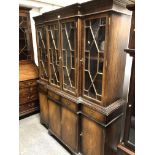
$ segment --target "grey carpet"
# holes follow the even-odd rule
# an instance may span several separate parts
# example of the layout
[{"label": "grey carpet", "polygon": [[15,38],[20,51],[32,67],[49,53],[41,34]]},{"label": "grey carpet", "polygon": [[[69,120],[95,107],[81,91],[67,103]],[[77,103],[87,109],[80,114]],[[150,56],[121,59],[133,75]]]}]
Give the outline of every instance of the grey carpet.
[{"label": "grey carpet", "polygon": [[48,134],[48,130],[43,126],[40,124],[39,115],[40,114],[36,114],[26,118],[19,121],[19,141],[20,155],[70,155],[55,139]]}]

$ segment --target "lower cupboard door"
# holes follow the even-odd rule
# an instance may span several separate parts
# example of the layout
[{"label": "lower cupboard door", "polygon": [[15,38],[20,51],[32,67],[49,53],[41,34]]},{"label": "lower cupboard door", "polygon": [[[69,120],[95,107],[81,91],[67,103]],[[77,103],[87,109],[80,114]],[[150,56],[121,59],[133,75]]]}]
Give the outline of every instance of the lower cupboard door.
[{"label": "lower cupboard door", "polygon": [[61,137],[61,115],[60,111],[61,113],[60,105],[50,100],[48,100],[49,106],[49,128],[52,132],[52,134],[53,134],[59,138]]},{"label": "lower cupboard door", "polygon": [[83,155],[103,155],[104,145],[104,132],[103,128],[96,123],[84,117],[82,119],[82,151]]},{"label": "lower cupboard door", "polygon": [[39,92],[39,96],[40,108],[40,114],[42,123],[43,123],[48,126],[48,107],[47,96],[44,94]]},{"label": "lower cupboard door", "polygon": [[62,108],[62,138],[66,145],[67,144],[73,151],[77,152],[78,142],[78,128],[77,123],[78,125],[78,120],[77,115],[72,112],[69,110],[65,108]]}]

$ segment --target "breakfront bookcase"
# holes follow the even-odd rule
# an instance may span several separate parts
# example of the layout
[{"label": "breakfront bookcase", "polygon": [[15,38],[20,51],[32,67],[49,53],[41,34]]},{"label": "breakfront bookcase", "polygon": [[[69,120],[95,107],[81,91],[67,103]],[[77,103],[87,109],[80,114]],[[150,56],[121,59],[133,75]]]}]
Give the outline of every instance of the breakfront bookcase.
[{"label": "breakfront bookcase", "polygon": [[93,155],[111,155],[115,154],[119,140],[124,101],[122,97],[123,84],[126,55],[123,51],[128,45],[128,40],[131,14],[125,7],[128,1],[116,0],[99,0],[97,1],[91,1],[80,4],[75,4],[52,11],[43,14],[34,18],[36,27],[39,67],[39,93],[41,117],[41,123],[45,125],[48,129],[49,133],[55,137],[60,142],[69,150],[74,154]]},{"label": "breakfront bookcase", "polygon": [[38,69],[34,61],[34,55],[33,51],[32,38],[31,30],[30,17],[29,12],[31,8],[21,7],[20,5],[19,10],[19,114],[20,118],[23,116],[30,114],[34,112],[38,112],[39,111],[38,92],[37,84],[38,74]]}]

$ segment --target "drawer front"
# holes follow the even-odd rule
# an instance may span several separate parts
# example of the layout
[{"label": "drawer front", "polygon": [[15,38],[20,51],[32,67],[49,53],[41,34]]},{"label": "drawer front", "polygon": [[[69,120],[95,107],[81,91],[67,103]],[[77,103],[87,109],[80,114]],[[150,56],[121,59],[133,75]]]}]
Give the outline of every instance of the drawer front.
[{"label": "drawer front", "polygon": [[61,138],[61,109],[60,105],[50,100],[48,100],[49,106],[49,128],[57,137]]},{"label": "drawer front", "polygon": [[39,109],[39,105],[37,100],[36,102],[30,102],[19,106],[19,108],[20,116],[24,114],[29,114],[27,113],[33,112]]},{"label": "drawer front", "polygon": [[62,106],[63,105],[69,109],[75,112],[79,111],[78,110],[78,105],[75,103],[71,101],[70,100],[63,97],[61,99]]},{"label": "drawer front", "polygon": [[29,87],[25,88],[21,88],[19,91],[19,96],[20,98],[25,97],[29,95]]},{"label": "drawer front", "polygon": [[49,109],[47,100],[47,96],[41,93],[39,93],[39,97],[40,109],[40,114],[42,123],[43,123],[48,126],[49,116],[48,117],[49,113]]},{"label": "drawer front", "polygon": [[22,104],[32,101],[39,99],[38,98],[38,93],[34,93],[34,94],[29,93],[24,96],[20,97],[19,98],[19,103]]},{"label": "drawer front", "polygon": [[77,115],[72,112],[69,110],[65,108],[62,108],[62,132],[61,130],[62,135],[62,139],[65,143],[66,144],[73,150],[76,152],[78,151],[78,119]]},{"label": "drawer front", "polygon": [[87,155],[103,155],[104,153],[103,154],[104,144],[104,138],[105,136],[104,129],[96,123],[84,117],[82,119],[82,134],[81,132],[82,140],[82,154]]},{"label": "drawer front", "polygon": [[35,78],[34,80],[30,80],[21,82],[19,84],[19,88],[23,88],[30,87],[37,86],[37,82]]},{"label": "drawer front", "polygon": [[48,90],[48,95],[53,101],[60,102],[61,96],[60,96],[53,92],[49,91]]},{"label": "drawer front", "polygon": [[83,105],[82,108],[82,113],[86,114],[87,116],[93,118],[98,121],[102,123],[106,121],[106,117],[102,114],[91,108],[87,106]]},{"label": "drawer front", "polygon": [[19,91],[19,96],[21,97],[25,97],[29,95],[30,94],[37,94],[38,92],[37,86],[33,86],[35,87],[31,87],[21,88]]},{"label": "drawer front", "polygon": [[37,93],[38,93],[38,87],[36,86],[32,87],[30,87],[29,90],[29,92],[34,94]]}]

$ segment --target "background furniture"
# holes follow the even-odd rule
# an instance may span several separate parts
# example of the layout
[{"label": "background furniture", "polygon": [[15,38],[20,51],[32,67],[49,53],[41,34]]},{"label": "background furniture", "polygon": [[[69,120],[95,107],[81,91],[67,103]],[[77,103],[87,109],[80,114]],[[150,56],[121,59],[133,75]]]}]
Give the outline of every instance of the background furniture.
[{"label": "background furniture", "polygon": [[126,56],[126,54],[122,51],[127,47],[128,41],[131,12],[125,8],[127,2],[115,0],[99,0],[97,1],[91,1],[80,4],[76,4],[52,11],[43,14],[34,18],[36,26],[37,41],[39,64],[39,93],[41,117],[41,123],[45,125],[48,129],[50,134],[52,135],[68,149],[74,154],[82,153],[84,155],[112,155],[116,153],[117,147],[120,137],[121,122],[122,118],[124,101],[122,99],[123,84]]},{"label": "background furniture", "polygon": [[29,8],[20,7],[19,10],[19,116],[23,116],[30,113],[35,112],[39,110],[38,97],[38,92],[37,83],[36,79],[38,79],[38,69],[34,62],[33,50],[32,43],[31,27],[30,25]]},{"label": "background furniture", "polygon": [[125,124],[124,131],[124,136],[122,142],[118,147],[119,149],[118,154],[121,155],[132,155],[134,154],[135,146],[135,4],[131,4],[133,5],[128,5],[127,8],[133,12],[132,14],[132,18],[130,32],[130,37],[129,42],[128,49],[125,49],[125,52],[129,54],[130,54],[131,57],[133,57],[132,64],[131,72],[130,83],[128,96],[128,100],[126,110]]}]

